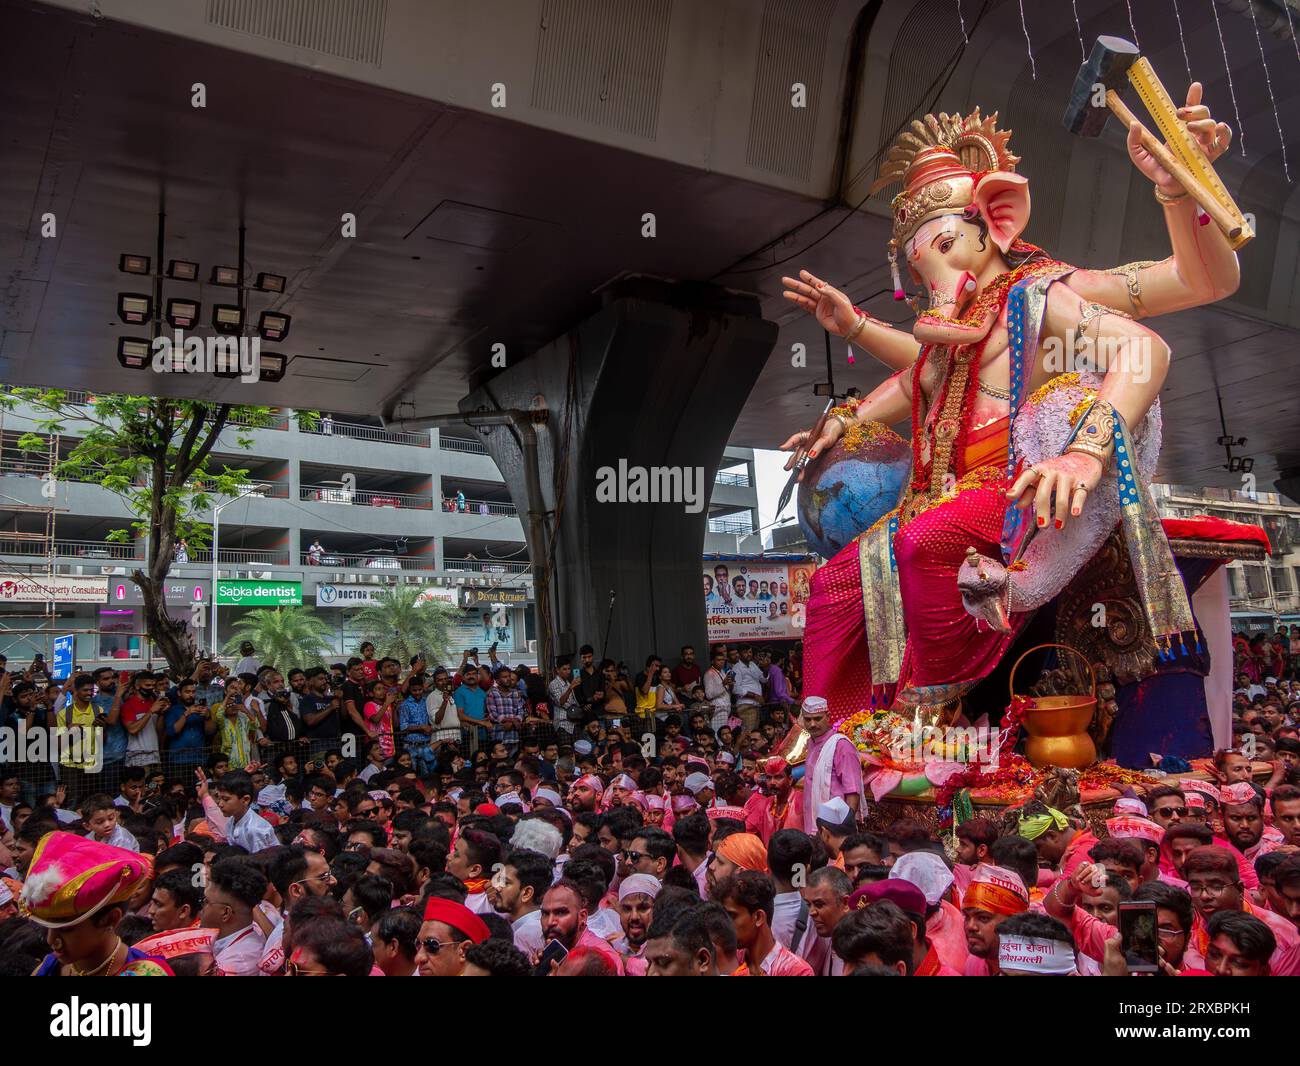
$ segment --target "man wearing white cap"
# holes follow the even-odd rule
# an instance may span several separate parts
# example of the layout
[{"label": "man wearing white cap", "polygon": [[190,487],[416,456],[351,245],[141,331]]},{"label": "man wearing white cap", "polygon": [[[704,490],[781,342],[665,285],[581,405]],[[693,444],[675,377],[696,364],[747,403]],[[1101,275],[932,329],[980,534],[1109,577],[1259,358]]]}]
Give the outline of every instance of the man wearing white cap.
[{"label": "man wearing white cap", "polygon": [[845,803],[855,818],[864,809],[862,768],[858,753],[850,738],[831,728],[826,699],[816,696],[809,696],[804,699],[801,710],[802,723],[811,738],[805,763],[806,769],[803,810],[804,831],[816,836],[819,807],[832,799],[839,798]]},{"label": "man wearing white cap", "polygon": [[645,976],[647,968],[644,952],[655,899],[663,886],[659,879],[649,874],[635,873],[624,879],[618,888],[618,906],[623,935],[613,941],[613,947],[625,958],[627,976]]},{"label": "man wearing white cap", "polygon": [[819,805],[816,815],[817,836],[825,846],[830,860],[834,862],[839,856],[844,842],[856,829],[855,817],[852,810],[843,798],[836,796]]}]

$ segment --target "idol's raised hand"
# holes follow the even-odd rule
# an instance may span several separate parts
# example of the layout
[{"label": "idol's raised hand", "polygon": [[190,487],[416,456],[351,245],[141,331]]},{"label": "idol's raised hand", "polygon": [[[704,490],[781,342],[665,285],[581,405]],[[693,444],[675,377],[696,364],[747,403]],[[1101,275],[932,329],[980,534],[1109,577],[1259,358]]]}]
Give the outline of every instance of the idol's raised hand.
[{"label": "idol's raised hand", "polygon": [[[1202,104],[1202,84],[1194,81],[1188,89],[1186,105],[1177,109],[1177,114],[1196,138],[1211,163],[1227,150],[1234,135],[1227,124],[1213,120],[1208,107]],[[1136,123],[1130,127],[1127,141],[1130,157],[1141,172],[1153,181],[1165,195],[1175,196],[1184,191],[1180,182],[1169,173],[1141,144],[1139,127]]]},{"label": "idol's raised hand", "polygon": [[798,279],[787,277],[781,278],[785,288],[784,297],[815,316],[824,329],[836,336],[843,336],[857,325],[858,316],[849,297],[823,280],[805,270],[800,270]]}]

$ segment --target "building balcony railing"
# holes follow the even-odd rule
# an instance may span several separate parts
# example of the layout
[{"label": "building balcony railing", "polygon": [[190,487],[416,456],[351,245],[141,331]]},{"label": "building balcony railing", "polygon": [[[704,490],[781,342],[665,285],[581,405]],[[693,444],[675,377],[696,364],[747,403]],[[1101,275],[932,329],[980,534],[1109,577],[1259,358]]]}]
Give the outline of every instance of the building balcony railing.
[{"label": "building balcony railing", "polygon": [[715,481],[716,484],[742,487],[751,487],[751,482],[747,473],[738,473],[730,471],[720,471],[716,474]]},{"label": "building balcony railing", "polygon": [[426,448],[430,447],[430,436],[428,431],[403,431],[338,420],[328,416],[322,416],[312,428],[302,431],[321,436],[338,436],[356,439]]},{"label": "building balcony railing", "polygon": [[[242,487],[235,496],[254,488],[261,488],[261,498],[289,499],[289,487],[286,481],[249,479],[242,483]],[[216,482],[205,479],[197,479],[194,484],[211,494],[217,494]]]},{"label": "building balcony railing", "polygon": [[708,532],[736,535],[749,535],[755,533],[751,520],[743,518],[723,518],[709,519],[708,526]]},{"label": "building balcony railing", "polygon": [[465,453],[487,455],[489,451],[484,444],[479,441],[440,435],[439,446],[441,450]]},{"label": "building balcony railing", "polygon": [[525,574],[531,572],[531,562],[523,562],[499,560],[481,560],[470,558],[444,558],[444,567],[447,571],[468,572],[494,574]]},{"label": "building balcony railing", "polygon": [[481,500],[465,500],[463,509],[453,497],[442,501],[442,511],[464,515],[490,516],[517,516],[518,511],[513,503],[505,502]]},{"label": "building balcony railing", "polygon": [[301,485],[299,498],[303,501],[407,509],[431,510],[433,506],[431,497],[383,490],[378,491],[349,489],[341,485]]},{"label": "building balcony railing", "polygon": [[[289,553],[288,549],[235,549],[219,548],[217,556],[217,562],[244,565],[290,566]],[[212,564],[212,552],[210,548],[200,549],[190,548],[185,560],[175,560],[179,563],[201,563]]]},{"label": "building balcony railing", "polygon": [[300,564],[309,567],[332,568],[351,568],[371,570],[405,570],[430,571],[436,569],[436,557],[431,553],[424,555],[399,555],[380,553],[343,553],[332,551],[316,553],[305,551],[300,554]]},{"label": "building balcony railing", "polygon": [[288,430],[290,418],[287,414],[276,411],[271,414],[268,419],[264,421],[255,417],[244,415],[229,415],[225,422],[225,426],[254,428],[263,430],[284,431]]},{"label": "building balcony railing", "polygon": [[[143,555],[135,543],[123,544],[110,542],[56,539],[53,543],[54,556],[64,558],[103,560],[143,560]],[[34,557],[48,557],[50,542],[42,533],[0,533],[0,555]]]}]

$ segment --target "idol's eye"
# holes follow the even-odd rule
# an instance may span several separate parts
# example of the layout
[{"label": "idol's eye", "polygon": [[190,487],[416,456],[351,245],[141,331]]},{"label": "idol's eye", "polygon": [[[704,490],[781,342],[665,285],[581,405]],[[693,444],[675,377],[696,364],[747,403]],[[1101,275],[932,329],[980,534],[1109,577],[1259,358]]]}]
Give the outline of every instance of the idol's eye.
[{"label": "idol's eye", "polygon": [[947,238],[940,242],[939,249],[942,254],[947,254],[954,242],[951,238]]}]

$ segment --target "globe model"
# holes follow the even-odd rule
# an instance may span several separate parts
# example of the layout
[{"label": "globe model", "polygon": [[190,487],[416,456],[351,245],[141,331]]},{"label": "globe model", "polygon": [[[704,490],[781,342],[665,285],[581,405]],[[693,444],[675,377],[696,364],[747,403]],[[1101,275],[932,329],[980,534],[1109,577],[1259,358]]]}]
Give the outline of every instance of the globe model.
[{"label": "globe model", "polygon": [[823,558],[831,558],[897,505],[910,470],[911,450],[909,443],[880,422],[869,422],[850,428],[829,450],[809,464],[799,485],[797,501],[798,519],[810,547]]}]

